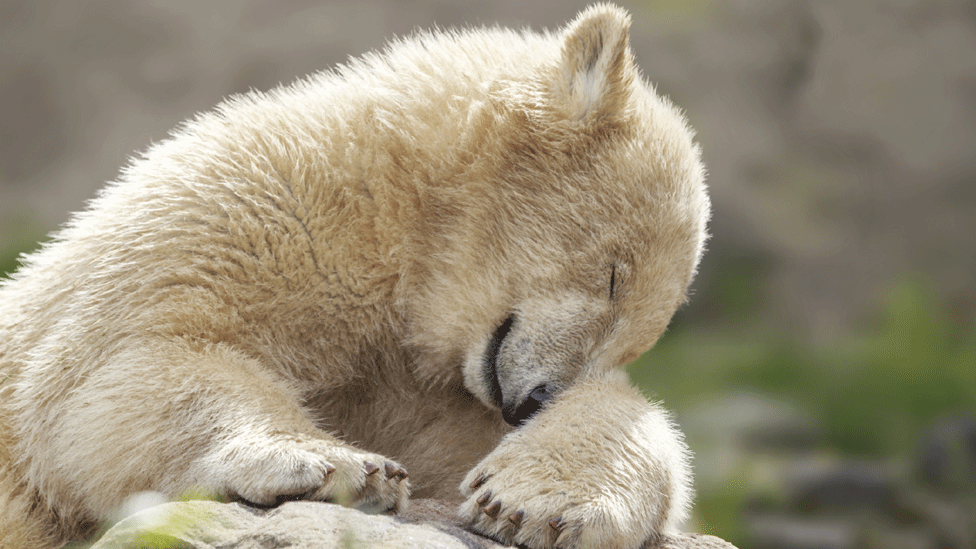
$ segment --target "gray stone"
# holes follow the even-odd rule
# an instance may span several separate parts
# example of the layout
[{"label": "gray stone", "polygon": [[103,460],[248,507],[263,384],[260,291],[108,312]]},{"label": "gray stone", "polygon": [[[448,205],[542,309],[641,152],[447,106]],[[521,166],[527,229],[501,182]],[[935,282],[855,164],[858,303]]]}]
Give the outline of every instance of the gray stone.
[{"label": "gray stone", "polygon": [[846,512],[857,509],[888,513],[896,509],[899,489],[900,465],[864,460],[845,460],[834,463],[825,463],[821,460],[812,459],[797,461],[785,480],[789,500],[787,504],[794,511],[802,513],[817,513]]},{"label": "gray stone", "polygon": [[856,546],[858,530],[853,522],[844,519],[800,518],[788,515],[760,514],[747,519],[747,532],[751,547],[755,549],[854,549]]},{"label": "gray stone", "polygon": [[958,416],[941,421],[930,427],[923,437],[917,465],[919,475],[922,480],[941,491],[950,493],[967,492],[976,494],[976,416]]},{"label": "gray stone", "polygon": [[[397,515],[370,515],[357,510],[320,502],[289,502],[272,509],[257,509],[236,503],[225,504],[209,501],[193,501],[162,504],[137,513],[116,524],[91,549],[272,549],[379,548],[491,549],[505,546],[465,530],[459,517],[455,515],[451,504],[435,500],[414,500],[407,511]],[[736,549],[731,545],[715,537],[694,534],[677,534],[648,545],[645,549]]]},{"label": "gray stone", "polygon": [[758,455],[770,457],[811,451],[818,447],[824,439],[821,427],[806,410],[792,403],[769,396],[746,392],[735,392],[709,398],[679,413],[679,422],[696,454],[696,486],[702,491],[725,490],[729,479],[755,463]]}]

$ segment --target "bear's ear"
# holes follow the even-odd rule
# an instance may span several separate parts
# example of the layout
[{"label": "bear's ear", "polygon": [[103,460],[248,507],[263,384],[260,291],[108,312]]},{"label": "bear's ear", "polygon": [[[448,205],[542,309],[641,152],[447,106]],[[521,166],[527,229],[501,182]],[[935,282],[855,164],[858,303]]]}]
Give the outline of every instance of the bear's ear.
[{"label": "bear's ear", "polygon": [[609,4],[597,4],[583,11],[563,32],[563,47],[555,82],[552,82],[555,103],[569,119],[581,121],[597,117],[612,116],[626,110],[637,70],[629,45],[629,28],[632,21],[626,11]]}]

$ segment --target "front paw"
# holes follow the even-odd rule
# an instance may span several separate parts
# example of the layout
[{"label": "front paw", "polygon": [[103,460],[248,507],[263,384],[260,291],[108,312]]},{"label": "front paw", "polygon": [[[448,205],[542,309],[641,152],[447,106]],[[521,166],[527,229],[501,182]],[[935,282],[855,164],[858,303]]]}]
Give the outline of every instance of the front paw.
[{"label": "front paw", "polygon": [[287,500],[300,499],[328,501],[373,512],[404,509],[409,493],[409,483],[406,470],[397,463],[380,455],[370,453],[342,444],[337,441],[307,437],[279,436],[229,441],[213,456],[202,462],[203,476],[211,480],[201,484],[212,485],[220,493],[231,499],[241,499],[260,506],[272,506]]},{"label": "front paw", "polygon": [[661,533],[671,530],[683,519],[690,494],[686,449],[662,409],[647,403],[641,395],[621,382],[593,381],[565,392],[519,430],[507,435],[500,445],[470,472],[460,488],[467,498],[459,510],[473,530],[505,543],[514,543],[533,548],[574,547],[638,548]]}]

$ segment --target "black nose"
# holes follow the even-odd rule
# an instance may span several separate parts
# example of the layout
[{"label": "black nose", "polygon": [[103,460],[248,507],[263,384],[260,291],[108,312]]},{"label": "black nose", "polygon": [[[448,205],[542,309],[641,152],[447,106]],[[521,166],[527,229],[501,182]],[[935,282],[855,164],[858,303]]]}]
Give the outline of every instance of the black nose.
[{"label": "black nose", "polygon": [[533,389],[525,399],[516,406],[512,404],[503,408],[503,417],[506,422],[513,426],[518,427],[523,424],[540,410],[547,401],[551,399],[552,393],[547,386],[543,384]]}]

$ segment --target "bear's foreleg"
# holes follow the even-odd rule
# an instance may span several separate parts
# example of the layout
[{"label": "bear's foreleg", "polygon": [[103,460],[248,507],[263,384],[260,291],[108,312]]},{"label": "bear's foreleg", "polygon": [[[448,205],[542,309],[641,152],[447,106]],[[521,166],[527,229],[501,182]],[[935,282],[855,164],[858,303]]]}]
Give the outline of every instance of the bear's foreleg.
[{"label": "bear's foreleg", "polygon": [[516,543],[533,548],[566,547],[637,548],[661,533],[673,530],[686,516],[691,494],[688,450],[663,409],[649,402],[628,383],[624,372],[615,372],[598,379],[583,380],[557,397],[521,428],[510,434],[467,475],[460,488],[467,499],[459,509],[473,529],[506,543]]},{"label": "bear's foreleg", "polygon": [[141,342],[118,351],[95,368],[91,368],[73,390],[48,399],[53,405],[33,407],[50,415],[51,429],[37,430],[25,442],[27,455],[32,455],[29,473],[50,502],[76,502],[63,514],[77,514],[88,520],[104,520],[127,495],[144,490],[156,490],[173,497],[189,493],[201,493],[224,499],[241,499],[260,505],[272,505],[285,499],[309,499],[331,501],[371,510],[397,509],[405,505],[410,491],[405,469],[395,462],[344,443],[317,427],[299,404],[299,394],[282,378],[254,359],[226,345],[172,340]]}]

